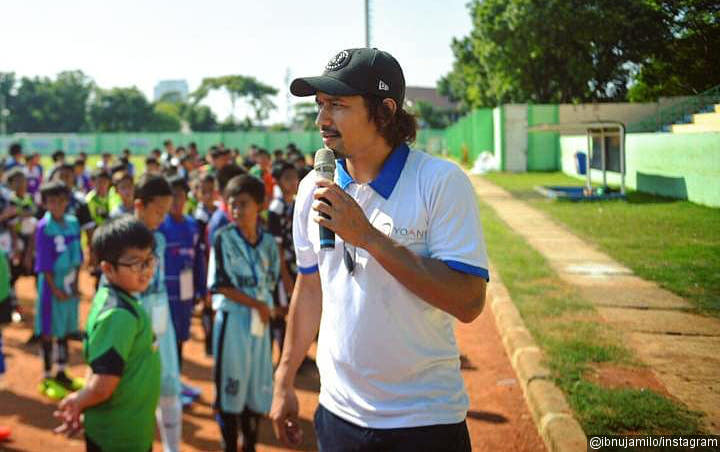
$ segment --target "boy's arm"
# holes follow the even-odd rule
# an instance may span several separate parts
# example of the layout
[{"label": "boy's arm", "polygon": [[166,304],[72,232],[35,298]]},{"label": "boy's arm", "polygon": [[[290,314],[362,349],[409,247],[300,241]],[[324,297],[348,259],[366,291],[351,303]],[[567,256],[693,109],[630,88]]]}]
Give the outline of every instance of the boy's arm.
[{"label": "boy's arm", "polygon": [[215,287],[212,292],[221,294],[232,301],[249,307],[258,311],[264,323],[268,321],[271,313],[270,309],[266,304],[251,297],[250,297],[235,287]]},{"label": "boy's arm", "polygon": [[84,389],[73,393],[63,399],[58,406],[58,410],[54,412],[54,416],[63,422],[61,426],[57,427],[54,431],[57,433],[63,433],[71,436],[78,432],[82,427],[80,416],[85,409],[99,404],[109,399],[115,390],[120,380],[120,376],[91,373]]},{"label": "boy's arm", "polygon": [[50,288],[54,296],[60,300],[64,300],[68,298],[68,294],[63,290],[57,287],[54,280],[53,276],[53,272],[45,271],[43,273],[45,280]]}]

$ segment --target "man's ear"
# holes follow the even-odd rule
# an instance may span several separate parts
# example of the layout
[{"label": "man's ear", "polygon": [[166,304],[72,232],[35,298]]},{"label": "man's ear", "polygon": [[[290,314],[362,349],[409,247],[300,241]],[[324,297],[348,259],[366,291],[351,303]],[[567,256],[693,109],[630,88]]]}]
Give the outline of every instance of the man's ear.
[{"label": "man's ear", "polygon": [[390,98],[386,98],[384,99],[383,100],[383,104],[392,114],[393,116],[397,111],[397,104],[395,100]]}]

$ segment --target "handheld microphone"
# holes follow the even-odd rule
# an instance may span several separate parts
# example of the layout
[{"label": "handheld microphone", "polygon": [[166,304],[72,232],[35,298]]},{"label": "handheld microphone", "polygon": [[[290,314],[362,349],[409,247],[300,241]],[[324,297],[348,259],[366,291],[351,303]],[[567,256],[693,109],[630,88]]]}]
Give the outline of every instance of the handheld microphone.
[{"label": "handheld microphone", "polygon": [[[336,167],[334,152],[327,148],[322,148],[315,152],[314,169],[317,177],[329,181],[333,181]],[[331,230],[323,226],[319,226],[320,238],[320,243],[321,249],[333,249],[335,246],[335,233]],[[330,202],[326,199],[320,197],[320,200],[330,205]],[[320,215],[325,218],[330,218],[329,216],[321,212]]]}]

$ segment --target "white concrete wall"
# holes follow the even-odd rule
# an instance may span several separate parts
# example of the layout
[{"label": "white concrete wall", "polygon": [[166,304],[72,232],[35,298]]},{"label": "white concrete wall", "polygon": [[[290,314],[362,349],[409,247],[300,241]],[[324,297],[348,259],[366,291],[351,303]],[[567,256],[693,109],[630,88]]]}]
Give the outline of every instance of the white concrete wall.
[{"label": "white concrete wall", "polygon": [[670,97],[666,98],[660,98],[658,102],[654,103],[601,103],[571,104],[559,104],[559,120],[560,124],[605,120],[612,121],[620,121],[627,125],[642,120],[651,115],[669,106],[686,100],[689,97]]},{"label": "white concrete wall", "polygon": [[507,171],[514,172],[525,172],[527,168],[528,127],[527,108],[527,104],[508,104],[503,106],[504,110],[505,124],[504,136],[506,157],[505,167]]},{"label": "white concrete wall", "polygon": [[503,139],[504,139],[503,134],[501,118],[502,107],[495,107],[493,110],[493,126],[494,148],[494,155],[498,162],[498,168],[502,168],[502,163],[503,157],[502,153]]}]

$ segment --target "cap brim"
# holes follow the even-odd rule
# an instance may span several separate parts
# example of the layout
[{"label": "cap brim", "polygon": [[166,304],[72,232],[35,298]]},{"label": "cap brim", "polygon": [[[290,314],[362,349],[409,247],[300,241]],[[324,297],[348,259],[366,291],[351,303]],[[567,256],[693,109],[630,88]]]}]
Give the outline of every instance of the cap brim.
[{"label": "cap brim", "polygon": [[315,95],[318,91],[337,96],[363,94],[363,91],[354,88],[334,78],[326,76],[319,76],[315,77],[306,77],[293,80],[290,86],[290,91],[293,95],[301,97]]}]

